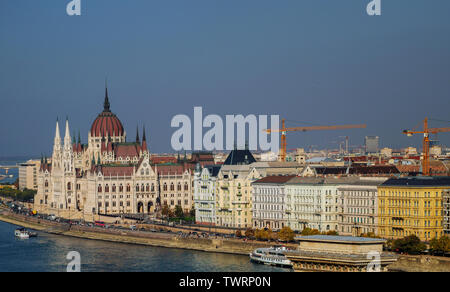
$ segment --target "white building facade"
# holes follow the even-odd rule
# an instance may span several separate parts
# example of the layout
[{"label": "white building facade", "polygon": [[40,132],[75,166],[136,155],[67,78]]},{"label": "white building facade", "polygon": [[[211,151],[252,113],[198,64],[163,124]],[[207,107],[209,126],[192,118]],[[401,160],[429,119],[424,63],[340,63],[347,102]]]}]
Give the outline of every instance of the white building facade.
[{"label": "white building facade", "polygon": [[216,225],[216,205],[217,183],[217,176],[220,166],[208,166],[202,167],[198,164],[195,170],[194,175],[194,198],[195,218],[196,224],[208,225],[212,226]]},{"label": "white building facade", "polygon": [[269,228],[276,231],[282,229],[287,224],[286,203],[286,198],[285,183],[290,180],[294,176],[268,176],[256,181],[252,183],[253,216],[253,227],[258,229],[265,228]]},{"label": "white building facade", "polygon": [[318,229],[321,232],[338,231],[339,216],[339,198],[338,187],[340,183],[338,179],[320,178],[296,177],[286,182],[286,204],[287,224],[292,230],[301,232],[304,228]]},{"label": "white building facade", "polygon": [[340,205],[339,226],[339,234],[344,235],[359,236],[363,234],[371,233],[375,234],[377,229],[378,221],[378,195],[377,187],[383,183],[387,178],[360,178],[355,181],[351,181],[347,184],[343,185],[338,188]]}]

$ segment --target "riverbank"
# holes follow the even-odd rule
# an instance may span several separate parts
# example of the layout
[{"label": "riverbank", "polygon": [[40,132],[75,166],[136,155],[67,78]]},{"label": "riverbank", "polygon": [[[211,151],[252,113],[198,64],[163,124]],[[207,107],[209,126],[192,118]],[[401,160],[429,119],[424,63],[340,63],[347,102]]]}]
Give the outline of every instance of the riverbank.
[{"label": "riverbank", "polygon": [[[245,242],[241,240],[229,239],[179,238],[174,234],[145,232],[122,230],[114,230],[110,229],[63,225],[55,222],[40,220],[36,218],[19,215],[3,210],[0,214],[0,221],[47,233],[85,239],[147,246],[182,249],[216,253],[242,255],[247,255],[256,248],[265,247],[269,247],[274,244],[262,242]],[[388,267],[390,271],[409,272],[450,272],[450,258],[422,255],[418,256],[404,255],[400,255],[399,259]],[[289,244],[287,245],[292,248],[297,248],[297,245]]]},{"label": "riverbank", "polygon": [[196,238],[180,238],[173,234],[168,234],[145,232],[122,230],[117,230],[76,226],[70,226],[38,219],[10,213],[11,212],[4,212],[0,214],[0,221],[47,233],[87,239],[104,241],[160,247],[184,249],[220,253],[243,255],[247,255],[256,248],[271,246],[273,244],[261,242],[245,242],[241,240],[233,239],[218,239]]}]

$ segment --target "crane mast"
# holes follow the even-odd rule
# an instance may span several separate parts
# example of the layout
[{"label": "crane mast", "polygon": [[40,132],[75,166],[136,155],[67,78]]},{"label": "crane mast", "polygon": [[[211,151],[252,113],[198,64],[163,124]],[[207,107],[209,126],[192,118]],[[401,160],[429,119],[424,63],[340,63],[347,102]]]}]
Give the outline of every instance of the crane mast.
[{"label": "crane mast", "polygon": [[409,130],[403,130],[403,134],[405,134],[410,137],[414,134],[423,134],[423,150],[422,169],[422,173],[425,177],[430,175],[430,156],[429,152],[430,138],[430,134],[435,134],[443,132],[450,132],[450,128],[428,128],[428,118],[425,118],[423,122],[423,130],[421,131]]}]

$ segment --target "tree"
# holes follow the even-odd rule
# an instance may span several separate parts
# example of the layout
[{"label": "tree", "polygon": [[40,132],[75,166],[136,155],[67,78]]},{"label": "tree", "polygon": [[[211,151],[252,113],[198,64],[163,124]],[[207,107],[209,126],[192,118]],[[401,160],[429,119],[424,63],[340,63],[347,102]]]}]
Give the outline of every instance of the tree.
[{"label": "tree", "polygon": [[183,218],[184,217],[184,213],[182,207],[180,205],[176,205],[175,210],[175,217],[179,218]]},{"label": "tree", "polygon": [[413,235],[411,235],[395,240],[392,244],[392,248],[396,251],[403,252],[409,254],[419,254],[425,250],[426,249],[426,245],[422,242],[420,240],[417,236]]},{"label": "tree", "polygon": [[433,254],[446,255],[444,254],[450,252],[450,239],[449,237],[445,235],[438,239],[437,238],[433,238],[430,242],[430,249]]},{"label": "tree", "polygon": [[238,236],[238,238],[242,237],[242,233],[241,230],[237,230],[235,234],[237,238]]},{"label": "tree", "polygon": [[295,236],[294,232],[290,227],[286,226],[279,231],[278,236],[280,240],[289,242],[293,240]]},{"label": "tree", "polygon": [[320,231],[316,229],[312,229],[307,227],[302,230],[301,235],[316,235],[320,234]]},{"label": "tree", "polygon": [[248,238],[253,238],[255,236],[255,232],[250,228],[249,228],[245,231],[244,235]]},{"label": "tree", "polygon": [[271,237],[269,237],[269,232],[266,230],[262,229],[258,229],[255,231],[255,235],[256,239],[261,240],[267,240]]},{"label": "tree", "polygon": [[380,238],[373,232],[369,232],[367,233],[363,233],[360,235],[361,237],[374,238]]},{"label": "tree", "polygon": [[0,189],[0,196],[8,197],[18,201],[25,202],[32,202],[37,192],[38,191],[27,189],[22,190],[24,191],[17,190],[19,189],[14,189],[11,187],[7,187]]},{"label": "tree", "polygon": [[196,218],[195,217],[195,208],[192,208],[190,211],[190,215],[189,213],[190,217]]},{"label": "tree", "polygon": [[169,217],[170,213],[170,209],[167,204],[164,204],[161,211],[162,215],[165,216]]}]

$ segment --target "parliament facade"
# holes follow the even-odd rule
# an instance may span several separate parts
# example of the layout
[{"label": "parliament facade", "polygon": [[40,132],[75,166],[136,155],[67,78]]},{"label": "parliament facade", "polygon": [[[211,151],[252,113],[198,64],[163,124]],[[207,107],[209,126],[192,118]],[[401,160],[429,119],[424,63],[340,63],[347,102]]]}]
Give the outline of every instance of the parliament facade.
[{"label": "parliament facade", "polygon": [[38,176],[38,191],[35,197],[35,208],[38,212],[50,214],[58,214],[65,217],[77,214],[81,216],[102,214],[111,215],[144,213],[149,214],[159,210],[165,204],[172,208],[179,204],[187,213],[191,209],[193,203],[192,188],[192,164],[185,163],[152,164],[144,127],[142,141],[137,131],[135,142],[127,142],[125,129],[118,117],[111,112],[107,89],[105,89],[104,109],[94,121],[88,134],[88,144],[81,144],[80,134],[77,141],[70,135],[69,120],[65,121],[65,134],[63,140],[60,135],[59,123],[57,120],[51,162],[43,158]]}]

